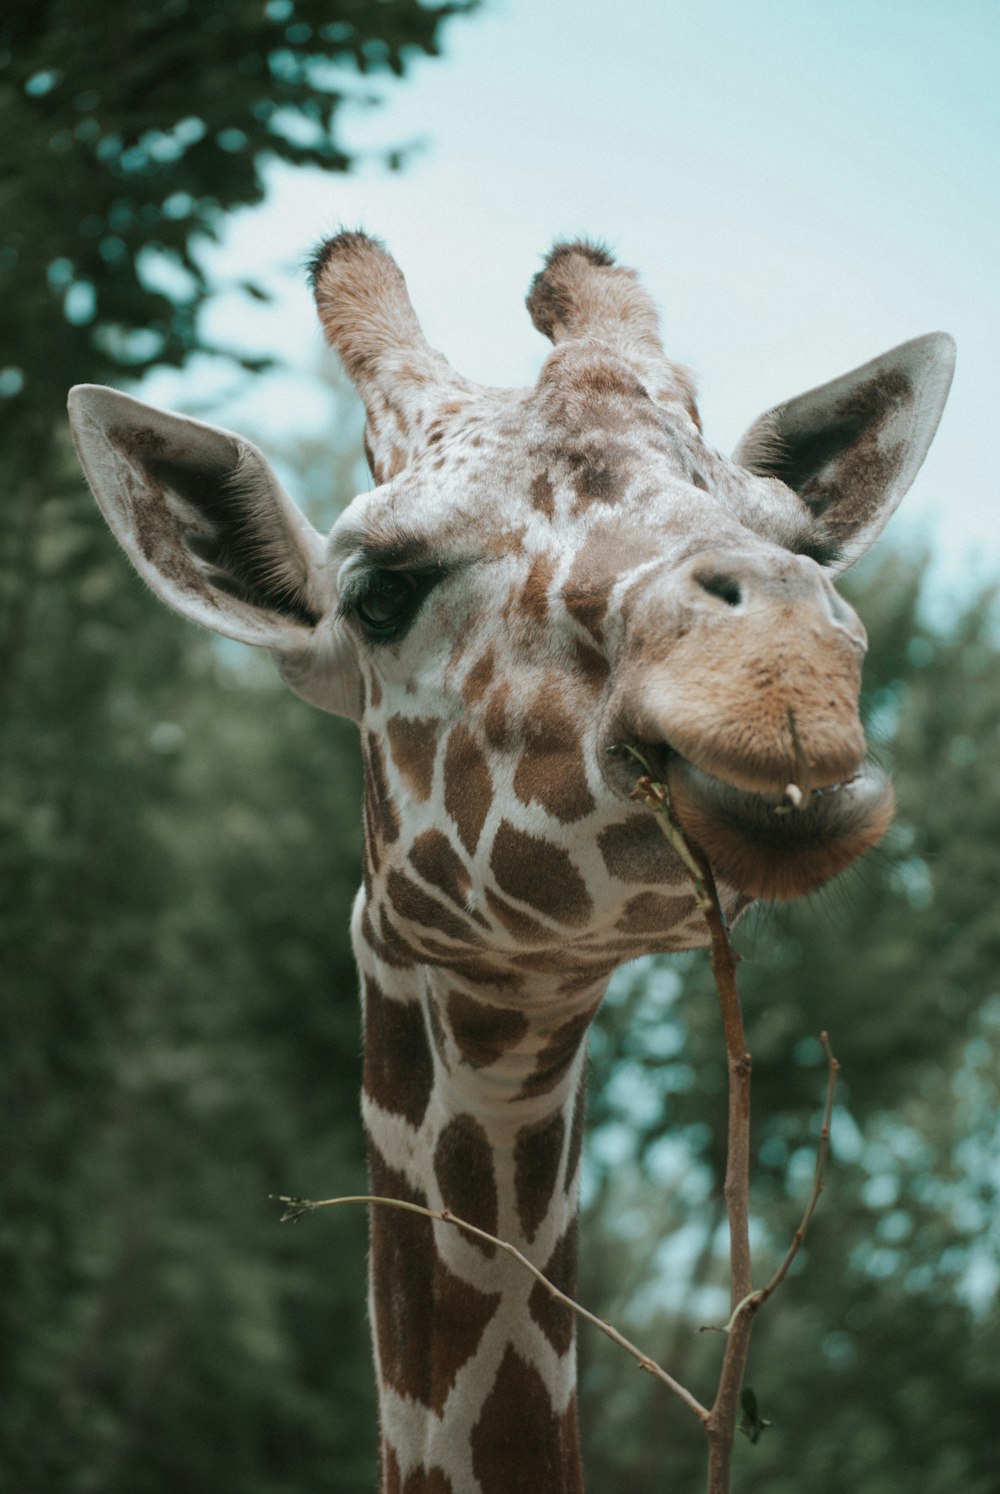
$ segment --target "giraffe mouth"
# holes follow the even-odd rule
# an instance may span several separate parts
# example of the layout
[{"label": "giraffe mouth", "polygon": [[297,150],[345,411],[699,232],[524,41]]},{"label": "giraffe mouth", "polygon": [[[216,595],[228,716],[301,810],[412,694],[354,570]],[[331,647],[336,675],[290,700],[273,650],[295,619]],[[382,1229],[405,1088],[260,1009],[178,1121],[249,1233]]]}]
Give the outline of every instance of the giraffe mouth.
[{"label": "giraffe mouth", "polygon": [[782,792],[752,790],[708,772],[681,755],[666,742],[641,746],[645,760],[669,789],[671,808],[682,829],[706,854],[718,878],[748,896],[783,901],[815,890],[881,839],[891,821],[894,801],[889,778],[873,763],[863,762],[851,776],[813,788],[790,783]]}]

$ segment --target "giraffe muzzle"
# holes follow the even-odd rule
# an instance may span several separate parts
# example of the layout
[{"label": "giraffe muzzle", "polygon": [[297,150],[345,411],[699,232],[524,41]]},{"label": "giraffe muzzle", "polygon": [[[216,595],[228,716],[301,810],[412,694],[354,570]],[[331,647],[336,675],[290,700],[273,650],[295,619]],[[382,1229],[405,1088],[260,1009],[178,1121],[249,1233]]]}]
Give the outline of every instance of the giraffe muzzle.
[{"label": "giraffe muzzle", "polygon": [[790,782],[782,793],[748,791],[700,769],[678,753],[667,750],[665,775],[673,811],[686,834],[704,850],[717,876],[748,896],[784,901],[814,891],[880,840],[893,818],[894,794],[887,775],[867,761],[849,779],[812,789]]}]

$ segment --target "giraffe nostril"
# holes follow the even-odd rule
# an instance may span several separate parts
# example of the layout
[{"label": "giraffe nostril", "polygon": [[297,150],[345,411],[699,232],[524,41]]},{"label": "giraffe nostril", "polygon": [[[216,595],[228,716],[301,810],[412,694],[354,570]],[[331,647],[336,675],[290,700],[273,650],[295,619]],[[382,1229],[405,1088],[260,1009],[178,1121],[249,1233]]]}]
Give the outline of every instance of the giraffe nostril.
[{"label": "giraffe nostril", "polygon": [[738,607],[743,599],[743,592],[740,583],[734,577],[718,571],[696,572],[693,579],[698,586],[709,595],[715,597],[731,607]]}]

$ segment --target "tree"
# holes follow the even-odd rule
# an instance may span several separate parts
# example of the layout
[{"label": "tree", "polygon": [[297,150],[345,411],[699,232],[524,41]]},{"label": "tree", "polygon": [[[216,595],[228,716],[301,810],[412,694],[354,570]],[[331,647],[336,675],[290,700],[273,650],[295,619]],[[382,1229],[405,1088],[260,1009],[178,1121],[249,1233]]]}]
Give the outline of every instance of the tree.
[{"label": "tree", "polygon": [[[0,635],[7,644],[5,692],[12,690],[33,586],[31,570],[37,514],[47,498],[79,490],[77,472],[65,464],[65,395],[71,383],[135,381],[151,366],[180,365],[194,351],[212,351],[199,329],[199,314],[212,292],[198,259],[198,243],[216,236],[227,211],[261,201],[266,162],[274,158],[341,171],[352,164],[337,140],[340,108],[357,93],[354,75],[387,70],[400,76],[414,56],[437,53],[445,19],[474,8],[475,0],[426,5],[414,0],[232,0],[145,0],[114,9],[96,0],[9,0],[0,19],[0,406],[0,482],[8,500],[0,546]],[[263,288],[247,283],[247,296],[266,296]],[[0,710],[13,708],[0,690]]]},{"label": "tree", "polygon": [[[246,0],[142,0],[116,11],[95,0],[10,0],[0,23],[0,183],[0,292],[0,342],[13,361],[1,386],[18,424],[26,411],[62,409],[66,381],[135,379],[148,366],[181,363],[202,343],[197,314],[212,291],[198,262],[197,241],[215,236],[227,211],[262,200],[263,168],[270,158],[343,172],[352,162],[336,139],[340,108],[358,93],[351,75],[388,70],[401,76],[413,56],[437,53],[445,18],[473,9],[471,0],[426,5],[417,0]],[[165,262],[173,272],[174,295],[159,288]]]},{"label": "tree", "polygon": [[[401,71],[416,52],[436,52],[443,19],[468,5],[270,0],[145,0],[118,10],[87,0],[12,0],[0,18],[0,471],[5,506],[0,545],[0,976],[4,1021],[0,1209],[0,1490],[288,1494],[296,1486],[353,1492],[374,1482],[374,1420],[364,1311],[363,1218],[349,1223],[355,1268],[329,1271],[329,1241],[278,1229],[268,1192],[362,1180],[356,983],[347,943],[347,909],[357,878],[359,774],[352,731],[287,697],[277,682],[179,626],[122,565],[69,449],[64,396],[73,381],[126,381],[204,347],[197,315],[212,290],[198,266],[197,242],[217,232],[227,209],[259,200],[267,156],[346,169],[335,131],[353,69]],[[156,289],[171,266],[177,293]]]}]

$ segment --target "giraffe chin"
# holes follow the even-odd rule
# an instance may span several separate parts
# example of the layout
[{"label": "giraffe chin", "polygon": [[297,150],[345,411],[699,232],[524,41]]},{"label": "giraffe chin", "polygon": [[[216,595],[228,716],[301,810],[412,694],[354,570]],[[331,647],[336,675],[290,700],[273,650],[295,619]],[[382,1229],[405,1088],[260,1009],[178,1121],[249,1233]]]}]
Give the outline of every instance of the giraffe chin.
[{"label": "giraffe chin", "polygon": [[892,821],[895,795],[888,777],[872,764],[865,762],[849,780],[817,789],[797,807],[773,794],[757,794],[732,785],[705,772],[673,752],[666,767],[673,810],[685,833],[705,852],[717,877],[751,897],[783,902],[816,890],[880,840]]}]

